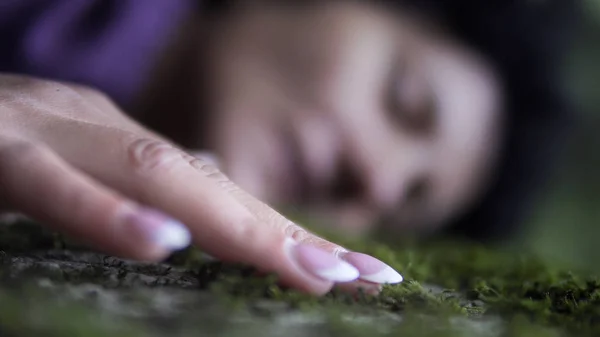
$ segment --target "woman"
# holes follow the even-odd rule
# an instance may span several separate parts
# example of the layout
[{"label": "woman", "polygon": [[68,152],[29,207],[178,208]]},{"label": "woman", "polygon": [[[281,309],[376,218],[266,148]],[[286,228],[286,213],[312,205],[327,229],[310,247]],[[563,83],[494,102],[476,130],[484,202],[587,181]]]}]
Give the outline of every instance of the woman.
[{"label": "woman", "polygon": [[[427,233],[448,225],[476,237],[503,232],[514,222],[515,190],[523,196],[521,178],[532,184],[531,170],[545,164],[536,142],[554,139],[564,109],[552,73],[556,72],[555,47],[548,54],[546,41],[537,41],[540,20],[569,17],[560,5],[549,1],[536,5],[458,1],[449,5],[442,1],[417,2],[419,7],[400,6],[393,12],[388,8],[397,3],[329,2],[290,4],[205,2],[201,17],[189,17],[192,1],[91,1],[15,2],[4,8],[0,19],[4,51],[1,70],[97,86],[147,126],[139,125],[98,92],[82,87],[4,75],[1,92],[4,110],[0,117],[0,184],[3,208],[23,212],[112,254],[153,261],[188,244],[190,238],[205,251],[220,259],[251,264],[262,270],[278,273],[287,285],[320,295],[337,283],[358,280],[354,285],[401,282],[400,275],[373,257],[348,251],[301,229],[258,200],[281,206],[298,206],[347,232],[362,233],[378,222],[395,231]],[[211,149],[231,181],[206,160],[195,157],[181,147]],[[177,141],[177,146],[149,128]],[[497,23],[512,20],[507,30]],[[530,137],[532,126],[538,134]]]}]

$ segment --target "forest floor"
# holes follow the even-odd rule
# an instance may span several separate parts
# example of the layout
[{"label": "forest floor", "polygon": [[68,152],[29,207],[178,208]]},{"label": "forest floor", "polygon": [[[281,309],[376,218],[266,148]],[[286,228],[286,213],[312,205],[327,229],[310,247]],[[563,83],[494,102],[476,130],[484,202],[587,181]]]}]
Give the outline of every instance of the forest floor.
[{"label": "forest floor", "polygon": [[468,244],[441,242],[418,246],[410,245],[395,249],[371,242],[343,242],[347,247],[375,255],[401,272],[406,279],[402,284],[386,286],[378,297],[364,295],[352,296],[335,291],[320,299],[277,287],[275,277],[256,278],[250,269],[203,259],[197,250],[189,250],[178,254],[161,264],[137,263],[89,251],[26,220],[0,225],[0,336],[240,336],[342,336],[346,337],[381,336],[585,336],[600,333],[600,279],[549,265],[530,255]]}]

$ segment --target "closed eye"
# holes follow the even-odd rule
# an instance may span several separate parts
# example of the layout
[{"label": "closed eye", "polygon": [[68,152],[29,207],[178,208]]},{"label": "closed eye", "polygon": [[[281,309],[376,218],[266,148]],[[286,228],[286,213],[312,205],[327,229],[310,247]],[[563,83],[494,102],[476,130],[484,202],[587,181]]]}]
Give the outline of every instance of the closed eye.
[{"label": "closed eye", "polygon": [[393,64],[386,87],[384,101],[391,120],[400,128],[406,131],[424,136],[431,135],[435,130],[437,119],[438,106],[433,92],[427,83],[425,78],[419,74],[417,70],[406,60],[400,60],[399,59]]}]

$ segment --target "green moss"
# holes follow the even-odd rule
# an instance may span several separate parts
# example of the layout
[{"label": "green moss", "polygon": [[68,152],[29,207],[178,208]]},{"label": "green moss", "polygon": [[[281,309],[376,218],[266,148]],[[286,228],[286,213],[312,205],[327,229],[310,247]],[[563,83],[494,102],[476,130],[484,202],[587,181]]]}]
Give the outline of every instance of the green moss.
[{"label": "green moss", "polygon": [[[49,271],[34,264],[15,274],[11,265],[16,257],[30,256],[33,250],[83,249],[50,233],[34,229],[34,225],[29,223],[22,226],[10,226],[1,229],[0,244],[0,272],[5,288],[0,293],[0,321],[2,328],[17,331],[35,329],[39,332],[45,329],[62,336],[76,336],[78,329],[88,328],[103,332],[103,323],[90,321],[95,309],[79,310],[76,303],[57,310],[48,304],[48,296],[25,294],[14,285],[40,275],[60,283],[95,283],[107,287],[154,287],[191,288],[195,292],[209,292],[229,309],[218,315],[214,309],[195,313],[196,318],[184,322],[188,332],[203,319],[202,327],[213,326],[213,331],[225,328],[230,336],[263,329],[255,323],[233,324],[228,323],[236,313],[245,313],[257,319],[262,317],[268,322],[285,313],[302,312],[307,315],[318,313],[327,317],[318,330],[325,336],[378,336],[408,334],[423,336],[467,336],[465,329],[473,324],[480,327],[496,320],[501,322],[498,333],[508,336],[556,336],[566,332],[575,337],[600,333],[600,281],[579,271],[570,272],[563,266],[551,266],[526,252],[508,251],[459,242],[442,242],[406,245],[393,249],[386,245],[344,238],[335,238],[348,248],[375,255],[401,272],[407,281],[397,285],[383,287],[382,295],[374,297],[359,293],[356,297],[336,290],[321,299],[278,287],[276,275],[257,277],[252,269],[247,267],[206,261],[198,250],[192,249],[173,255],[168,261],[172,267],[162,265],[128,265],[123,262],[110,262],[105,258],[98,258],[98,262],[70,269],[63,267]],[[145,335],[142,329],[148,322],[118,325],[131,336]],[[171,267],[179,271],[167,277],[170,281],[135,281],[131,274],[157,279],[171,272]],[[381,317],[382,322],[365,324],[360,320],[347,317]],[[35,325],[28,322],[36,317],[46,323]],[[106,279],[124,279],[116,283],[108,283]],[[435,292],[428,285],[440,286]],[[54,253],[49,256],[53,259],[60,258]],[[71,323],[73,315],[80,318]],[[193,336],[182,331],[181,336]],[[63,320],[69,324],[57,324]]]},{"label": "green moss", "polygon": [[[248,281],[248,274],[240,272],[231,274],[220,268],[218,273],[200,271],[199,277],[204,278],[219,275],[213,280],[220,291],[243,301],[259,297],[276,299],[298,304],[326,307],[341,304],[401,313],[412,312],[449,315],[454,314],[474,317],[498,315],[510,323],[507,328],[511,335],[517,334],[518,327],[525,327],[518,335],[522,335],[538,326],[540,333],[556,333],[552,328],[563,329],[579,336],[600,331],[600,284],[597,278],[590,276],[586,277],[562,270],[556,266],[549,266],[534,256],[521,252],[509,252],[461,242],[439,242],[393,250],[384,245],[338,239],[348,247],[377,256],[404,274],[406,281],[399,285],[385,287],[383,292],[377,299],[366,296],[357,299],[335,292],[320,300],[303,297],[290,291],[284,292],[274,285],[273,280]],[[424,288],[421,284],[437,284],[447,289],[435,294]],[[204,271],[221,267],[212,266]]]},{"label": "green moss", "polygon": [[65,305],[49,300],[48,295],[38,289],[30,287],[25,287],[17,290],[13,288],[10,292],[6,289],[0,290],[0,336],[46,336],[51,337],[76,336],[97,337],[111,335],[115,335],[132,337],[145,336],[144,329],[114,318],[102,317],[90,309],[75,304]]}]

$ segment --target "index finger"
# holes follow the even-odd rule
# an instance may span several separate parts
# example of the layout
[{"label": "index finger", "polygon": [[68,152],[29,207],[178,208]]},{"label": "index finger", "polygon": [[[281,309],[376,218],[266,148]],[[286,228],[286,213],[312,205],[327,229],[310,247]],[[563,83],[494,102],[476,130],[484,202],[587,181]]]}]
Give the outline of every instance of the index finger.
[{"label": "index finger", "polygon": [[[316,294],[322,294],[328,291],[335,282],[348,282],[359,278],[360,269],[334,255],[334,246],[309,235],[268,207],[248,197],[211,165],[206,165],[179,149],[160,140],[135,135],[116,129],[79,125],[74,131],[70,126],[65,132],[82,134],[73,136],[81,141],[75,144],[49,144],[75,167],[87,173],[108,186],[141,203],[168,213],[187,225],[193,237],[194,242],[210,255],[222,260],[249,264],[263,271],[276,273],[284,283],[300,290]],[[64,125],[60,123],[52,126],[54,135]],[[352,262],[354,254],[344,259]]]},{"label": "index finger", "polygon": [[344,287],[345,289],[362,288],[370,292],[381,288],[377,284],[390,283],[397,283],[403,280],[401,275],[382,261],[368,255],[349,251],[343,247],[322,238],[310,232],[286,218],[269,206],[240,188],[226,177],[216,166],[220,162],[214,154],[208,154],[204,152],[194,152],[195,156],[200,159],[190,161],[195,168],[219,183],[227,192],[248,209],[264,224],[284,232],[287,237],[291,237],[296,241],[322,249],[351,264],[360,272],[359,281]]},{"label": "index finger", "polygon": [[[160,140],[137,135],[113,128],[107,128],[84,124],[75,125],[71,122],[56,121],[47,127],[53,131],[43,136],[45,142],[70,164],[105,185],[140,203],[169,214],[186,225],[192,234],[193,241],[209,254],[221,260],[249,264],[262,271],[276,273],[284,283],[300,290],[317,294],[326,293],[335,282],[352,281],[358,277],[358,271],[348,263],[341,260],[329,253],[312,246],[295,242],[282,230],[283,226],[274,226],[258,219],[254,213],[228,193],[228,183],[213,179],[214,173],[204,172],[195,164],[196,158]],[[77,142],[68,142],[52,135],[69,133]]]}]

